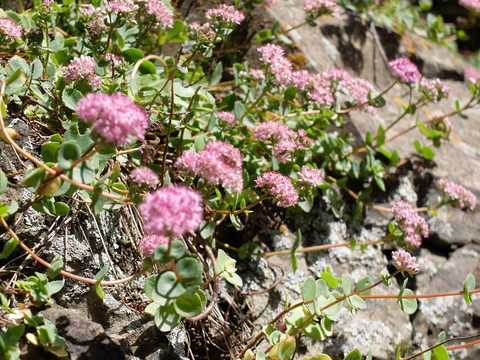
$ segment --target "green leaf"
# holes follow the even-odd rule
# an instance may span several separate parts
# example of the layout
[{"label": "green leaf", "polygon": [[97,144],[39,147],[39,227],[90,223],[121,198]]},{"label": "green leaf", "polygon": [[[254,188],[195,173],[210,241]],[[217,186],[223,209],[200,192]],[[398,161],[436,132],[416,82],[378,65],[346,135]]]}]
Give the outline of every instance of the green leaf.
[{"label": "green leaf", "polygon": [[354,349],[354,350],[345,356],[344,360],[362,360],[362,356],[360,351],[358,349]]},{"label": "green leaf", "polygon": [[45,169],[41,168],[37,168],[39,169],[32,170],[28,170],[26,173],[23,181],[22,184],[27,186],[32,187],[36,190],[44,182],[46,177],[46,173]]},{"label": "green leaf", "polygon": [[[304,282],[301,287],[302,299],[305,302],[309,302],[316,299],[318,295],[317,283],[316,283],[315,279],[311,276],[309,276]],[[305,308],[309,311],[310,314],[313,314],[315,312],[313,303],[308,303],[310,304],[304,304]]]},{"label": "green leaf", "polygon": [[2,259],[6,258],[14,251],[18,244],[18,243],[14,238],[10,238],[5,244],[1,253],[0,254],[0,259]]},{"label": "green leaf", "polygon": [[157,279],[155,288],[157,293],[166,298],[170,299],[174,299],[186,293],[186,288],[178,281],[176,276],[173,271],[165,271],[159,275]]},{"label": "green leaf", "polygon": [[211,237],[214,234],[215,230],[216,227],[214,222],[209,222],[203,221],[200,225],[199,229],[200,235],[201,235],[203,239],[207,239]]},{"label": "green leaf", "polygon": [[168,332],[175,328],[179,323],[181,319],[181,315],[177,314],[173,306],[174,305],[167,305],[158,307],[157,311],[154,318],[156,325],[160,331],[164,332]]},{"label": "green leaf", "polygon": [[62,289],[64,285],[64,281],[63,281],[57,280],[59,281],[53,281],[49,282],[45,285],[46,287],[48,296],[50,296],[58,292]]},{"label": "green leaf", "polygon": [[302,230],[298,229],[296,239],[293,246],[290,254],[293,272],[294,274],[296,271],[297,267],[297,263],[296,250],[299,246],[302,238],[301,231]]},{"label": "green leaf", "polygon": [[332,359],[329,355],[323,354],[319,354],[312,357],[302,359],[304,360],[332,360]]},{"label": "green leaf", "polygon": [[8,300],[6,296],[2,293],[0,293],[0,301],[4,310],[9,313],[14,314],[16,314],[16,312],[9,307],[8,304]]},{"label": "green leaf", "polygon": [[[361,290],[370,286],[374,283],[373,282],[372,278],[368,275],[366,275],[357,282],[355,286],[354,292]],[[361,295],[370,295],[372,289],[369,289],[358,294]]]},{"label": "green leaf", "polygon": [[97,282],[97,283],[101,281],[105,276],[107,273],[109,269],[110,264],[108,262],[94,277],[94,278]]},{"label": "green leaf", "polygon": [[59,216],[64,216],[68,214],[70,210],[70,208],[66,203],[62,202],[57,202],[53,205],[55,205],[55,214]]},{"label": "green leaf", "polygon": [[4,193],[6,190],[8,185],[8,181],[3,171],[0,168],[0,194]]},{"label": "green leaf", "polygon": [[379,147],[383,145],[385,141],[385,133],[384,129],[380,124],[377,131],[377,147]]},{"label": "green leaf", "polygon": [[397,150],[395,150],[395,152],[394,150],[390,159],[390,162],[392,166],[396,166],[398,162],[399,158],[399,156]]},{"label": "green leaf", "polygon": [[51,263],[51,267],[47,269],[47,271],[46,273],[49,279],[53,279],[57,277],[60,273],[64,266],[64,263],[60,256],[57,256]]},{"label": "green leaf", "polygon": [[184,295],[177,298],[173,304],[176,312],[180,315],[184,317],[192,317],[197,315],[201,313],[204,308],[200,297],[198,294],[195,293],[190,295]]},{"label": "green leaf", "polygon": [[278,356],[279,360],[288,360],[295,352],[296,347],[296,343],[294,338],[288,335],[282,335],[287,337],[284,340],[279,343],[278,352]]},{"label": "green leaf", "polygon": [[223,73],[223,65],[221,61],[219,62],[218,62],[213,72],[211,77],[210,78],[210,82],[209,80],[210,85],[215,85],[219,83],[221,81]]},{"label": "green leaf", "polygon": [[435,355],[437,360],[448,360],[450,359],[447,351],[444,345],[441,345],[434,348],[433,351]]},{"label": "green leaf", "polygon": [[145,57],[144,53],[140,50],[135,48],[131,48],[124,51],[123,50],[124,59],[130,63],[135,63],[139,60]]},{"label": "green leaf", "polygon": [[44,144],[43,144],[41,149],[41,153],[43,161],[46,162],[50,162],[55,163],[57,160],[57,153],[59,146],[60,148],[60,143],[56,142],[48,142]]},{"label": "green leaf", "polygon": [[421,152],[422,147],[421,146],[420,142],[417,140],[415,140],[414,143],[413,142],[415,148],[417,152]]},{"label": "green leaf", "polygon": [[63,92],[62,93],[62,99],[66,107],[74,111],[76,111],[78,101],[83,97],[83,94],[79,91],[75,89],[71,88],[65,88]]},{"label": "green leaf", "polygon": [[[397,298],[397,302],[399,305],[401,310],[406,314],[410,315],[416,312],[418,306],[417,301],[417,299],[413,298],[411,298],[405,299],[399,296],[398,300]],[[414,292],[411,290],[406,288],[403,292],[403,295],[414,295]]]},{"label": "green leaf", "polygon": [[442,332],[440,332],[437,338],[437,342],[440,343],[444,342],[446,339],[446,334],[443,330]]},{"label": "green leaf", "polygon": [[346,296],[350,295],[351,291],[351,283],[349,277],[344,274],[342,274],[342,288],[345,296]]},{"label": "green leaf", "polygon": [[[475,289],[475,278],[473,274],[469,274],[464,282],[463,286],[464,294],[464,299],[468,306],[469,304],[469,307],[472,303],[471,296],[469,292]],[[0,257],[1,259],[1,255]]]},{"label": "green leaf", "polygon": [[365,142],[367,144],[365,145],[372,146],[373,141],[371,132],[369,130],[366,134]]},{"label": "green leaf", "polygon": [[356,294],[353,295],[347,298],[348,301],[351,306],[357,309],[358,309],[362,310],[367,308],[366,302],[360,297]]},{"label": "green leaf", "polygon": [[59,165],[61,169],[65,171],[70,170],[71,166],[74,161],[79,159],[82,155],[82,151],[80,147],[76,141],[72,140],[68,141],[62,143],[58,150],[57,160]]},{"label": "green leaf", "polygon": [[430,160],[434,158],[435,157],[435,153],[434,150],[427,146],[425,146],[421,148],[421,153],[423,157],[427,160]]},{"label": "green leaf", "polygon": [[176,260],[181,258],[185,254],[186,248],[185,244],[180,240],[172,240],[170,246],[170,252],[168,252],[168,245],[161,245],[154,251],[153,256],[154,261],[161,263],[166,263],[172,259]]},{"label": "green leaf", "polygon": [[334,277],[331,273],[330,269],[328,268],[327,267],[327,272],[323,271],[322,271],[320,275],[322,279],[324,279],[329,287],[333,289],[337,288],[339,283],[339,281],[340,279]]}]

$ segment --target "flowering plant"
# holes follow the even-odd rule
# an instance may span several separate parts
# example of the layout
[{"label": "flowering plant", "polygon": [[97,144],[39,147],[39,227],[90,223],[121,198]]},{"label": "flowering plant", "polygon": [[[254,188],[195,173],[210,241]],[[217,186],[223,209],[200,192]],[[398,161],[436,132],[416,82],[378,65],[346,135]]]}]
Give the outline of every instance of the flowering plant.
[{"label": "flowering plant", "polygon": [[[389,190],[389,172],[409,161],[384,145],[417,128],[430,144],[425,146],[416,140],[412,149],[417,159],[430,160],[436,155],[433,149],[449,139],[453,129],[448,119],[480,104],[480,77],[469,76],[471,98],[446,114],[437,113],[425,120],[417,109],[436,104],[451,95],[450,87],[440,79],[426,79],[410,58],[395,58],[387,63],[393,82],[385,89],[377,89],[367,80],[335,67],[316,74],[296,67],[287,54],[288,30],[262,29],[252,43],[239,40],[238,32],[249,18],[251,8],[274,6],[275,1],[235,1],[234,5],[221,4],[202,13],[200,22],[189,22],[179,16],[169,0],[120,1],[116,0],[90,3],[45,1],[25,13],[8,12],[0,21],[0,42],[8,47],[10,58],[0,70],[1,97],[0,127],[2,140],[19,155],[20,169],[0,169],[0,223],[12,238],[3,245],[0,260],[14,257],[17,245],[48,269],[47,276],[39,272],[15,283],[37,303],[51,303],[65,282],[56,279],[58,275],[93,285],[101,298],[105,296],[103,288],[140,280],[147,304],[143,311],[152,316],[159,331],[170,332],[183,321],[196,322],[212,316],[222,286],[241,297],[244,284],[241,262],[244,258],[290,255],[293,271],[297,270],[297,254],[344,246],[356,251],[375,244],[391,254],[393,272],[385,270],[377,276],[366,275],[352,283],[348,273],[336,278],[329,266],[318,278],[307,276],[300,284],[300,298],[285,305],[252,340],[234,348],[236,359],[288,359],[294,356],[301,335],[321,342],[333,334],[332,325],[344,305],[354,315],[382,295],[371,294],[374,288],[391,285],[395,276],[413,277],[422,270],[412,254],[431,233],[424,211],[434,214],[436,209],[446,204],[470,211],[477,205],[474,193],[446,179],[437,180],[439,199],[427,208],[417,208],[402,199],[388,208],[375,204],[376,194]],[[93,218],[109,211],[129,211],[132,225],[125,228],[126,243],[142,263],[131,276],[109,280],[114,272],[109,266],[79,275],[64,269],[67,258],[46,262],[26,242],[15,219],[32,209],[49,219],[90,212]],[[369,242],[352,241],[309,248],[303,245],[300,230],[291,249],[267,253],[249,233],[252,214],[263,209],[292,214],[307,213],[320,204],[326,204],[336,218],[362,219],[368,206],[388,213],[391,219],[383,237]],[[30,314],[13,309],[23,300],[6,297],[0,290],[2,308],[21,317],[22,324],[7,320],[0,332],[0,354],[7,353],[10,359],[19,358],[18,344],[28,324],[35,324],[39,339],[26,334],[25,339],[59,356],[64,356],[64,340],[46,319],[32,320]],[[375,133],[367,132],[356,146],[346,126],[348,115],[358,110],[372,117],[386,104],[385,93],[396,90],[402,85],[409,97],[401,112]],[[312,25],[326,16],[341,16],[342,7],[333,0],[305,0],[305,23]],[[36,125],[42,142],[37,150],[20,145],[13,115]],[[417,312],[417,298],[404,279],[399,294],[390,294],[407,315]],[[480,292],[469,275],[460,293],[470,306],[472,293]],[[413,126],[390,136],[403,118],[417,115],[419,120]],[[238,49],[252,45],[257,68],[244,61]],[[25,191],[18,202],[7,197],[17,188]],[[249,238],[237,247],[232,239],[241,233]],[[344,359],[361,359],[360,350],[353,350]],[[183,44],[172,56],[167,49],[175,43]],[[262,349],[255,345],[264,339],[269,343]],[[111,263],[108,246],[102,250]],[[434,348],[445,349],[440,341]],[[4,289],[10,292],[13,280]],[[325,353],[319,359],[330,359]]]}]

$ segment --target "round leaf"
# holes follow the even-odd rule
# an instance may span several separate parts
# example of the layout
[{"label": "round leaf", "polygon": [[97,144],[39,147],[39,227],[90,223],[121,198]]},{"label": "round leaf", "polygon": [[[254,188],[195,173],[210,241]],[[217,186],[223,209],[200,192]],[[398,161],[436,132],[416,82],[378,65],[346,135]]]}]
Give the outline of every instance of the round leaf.
[{"label": "round leaf", "polygon": [[169,332],[178,325],[182,317],[177,313],[172,305],[168,305],[166,306],[160,306],[157,310],[154,317],[155,323],[159,330],[163,332]]},{"label": "round leaf", "polygon": [[62,170],[68,170],[72,167],[72,162],[80,158],[82,154],[80,146],[74,141],[67,141],[60,145],[58,152],[57,160],[59,165]]},{"label": "round leaf", "polygon": [[186,290],[184,285],[177,281],[177,277],[173,271],[166,271],[159,275],[156,284],[156,289],[157,293],[164,297],[172,299],[180,296],[185,294]]},{"label": "round leaf", "polygon": [[[413,298],[406,298],[408,299],[403,298],[399,298],[397,302],[398,302],[399,305],[401,310],[405,313],[409,315],[415,313],[417,309],[417,300]],[[403,295],[414,295],[413,291],[409,289],[405,289],[403,293]]]},{"label": "round leaf", "polygon": [[195,293],[196,294],[180,296],[176,299],[174,303],[174,308],[178,314],[184,317],[190,317],[195,316],[201,313],[203,309],[201,299],[199,295]]}]

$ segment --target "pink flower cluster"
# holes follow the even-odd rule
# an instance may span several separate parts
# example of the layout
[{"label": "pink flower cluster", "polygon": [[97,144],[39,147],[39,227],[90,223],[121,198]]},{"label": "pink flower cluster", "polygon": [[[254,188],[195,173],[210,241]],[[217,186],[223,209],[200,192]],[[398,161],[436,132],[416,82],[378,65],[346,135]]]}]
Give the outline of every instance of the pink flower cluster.
[{"label": "pink flower cluster", "polygon": [[313,145],[313,139],[309,138],[304,129],[300,129],[298,133],[291,129],[286,124],[270,121],[259,123],[253,134],[254,139],[265,141],[271,141],[273,144],[273,153],[281,162],[285,162],[288,160],[288,156],[298,149],[304,149]]},{"label": "pink flower cluster", "polygon": [[169,237],[162,235],[144,235],[140,241],[140,246],[139,246],[141,251],[144,256],[151,256],[156,248],[162,245],[168,245],[169,241]]},{"label": "pink flower cluster", "polygon": [[416,257],[412,257],[411,254],[404,250],[400,249],[392,253],[392,259],[396,268],[402,272],[407,272],[411,276],[418,274],[420,270],[419,266],[416,262]]},{"label": "pink flower cluster", "polygon": [[159,189],[145,197],[139,208],[140,213],[144,220],[144,228],[147,233],[175,237],[181,237],[187,233],[196,231],[202,221],[203,217],[202,199],[199,193],[181,185],[170,185],[170,186]]},{"label": "pink flower cluster", "polygon": [[468,66],[467,64],[464,69],[464,76],[465,80],[473,84],[474,84],[480,81],[480,73],[477,69],[472,66]]},{"label": "pink flower cluster", "polygon": [[266,5],[269,6],[273,5],[278,0],[265,0]]},{"label": "pink flower cluster", "polygon": [[333,68],[318,74],[311,74],[304,70],[294,71],[292,77],[293,85],[298,89],[305,92],[305,96],[312,102],[319,105],[332,106],[336,100],[334,95],[340,93],[346,96],[350,96],[358,104],[365,104],[360,108],[364,111],[371,114],[375,114],[377,110],[375,107],[368,105],[368,94],[375,92],[374,87],[367,81],[361,78],[353,77],[345,70]]},{"label": "pink flower cluster", "polygon": [[470,9],[480,13],[480,0],[459,0],[458,3],[463,6]]},{"label": "pink flower cluster", "polygon": [[307,165],[303,165],[300,172],[296,172],[301,186],[300,190],[305,190],[309,187],[316,187],[322,184],[325,178],[325,174],[320,170],[311,168]]},{"label": "pink flower cluster", "polygon": [[197,152],[186,151],[175,161],[175,166],[192,172],[196,175],[201,177],[211,184],[216,185],[222,183],[223,187],[235,193],[240,193],[243,189],[243,160],[240,150],[236,148],[228,142],[216,141],[211,141],[206,144],[204,149]]},{"label": "pink flower cluster", "polygon": [[97,63],[93,57],[87,56],[82,54],[80,57],[76,57],[72,60],[70,62],[66,69],[65,73],[64,78],[65,83],[68,84],[77,81],[86,80],[93,88],[97,88],[103,81],[101,77],[95,74],[94,68]]},{"label": "pink flower cluster", "polygon": [[132,139],[138,139],[143,142],[146,130],[148,126],[148,119],[143,110],[136,104],[124,95],[120,93],[115,93],[111,95],[102,93],[89,93],[79,100],[77,106],[77,116],[87,122],[92,123],[95,130],[102,138],[106,143],[115,146],[124,144],[129,145],[133,143]]},{"label": "pink flower cluster", "polygon": [[426,97],[436,103],[443,98],[447,98],[450,94],[451,90],[449,86],[439,79],[430,80],[422,77],[420,81],[420,90],[424,95]]},{"label": "pink flower cluster", "polygon": [[121,58],[115,54],[111,53],[107,53],[105,56],[106,59],[111,61],[114,66],[118,66],[121,62]]},{"label": "pink flower cluster", "polygon": [[215,116],[220,120],[232,125],[234,124],[236,120],[234,114],[230,112],[224,111],[218,111]]},{"label": "pink flower cluster", "polygon": [[416,83],[420,81],[421,75],[416,65],[406,58],[397,58],[397,59],[390,61],[388,65],[392,73],[404,83]]},{"label": "pink flower cluster", "polygon": [[20,39],[22,35],[22,28],[21,26],[16,24],[12,19],[5,17],[1,18],[0,19],[0,40],[3,38],[7,38],[4,40],[9,40]]},{"label": "pink flower cluster", "polygon": [[428,238],[429,234],[429,228],[427,223],[424,218],[423,218],[415,212],[412,206],[408,203],[402,200],[400,200],[394,204],[392,210],[396,219],[400,222],[402,230],[404,234],[404,241],[412,246],[416,248],[420,247],[422,243],[422,237]]},{"label": "pink flower cluster", "polygon": [[208,23],[201,25],[197,22],[193,22],[189,24],[189,27],[191,31],[201,43],[211,43],[215,41],[220,39],[212,29],[210,24]]},{"label": "pink flower cluster", "polygon": [[284,55],[284,50],[281,46],[273,44],[266,44],[256,49],[262,54],[260,60],[268,64],[269,66],[268,71],[274,75],[274,82],[278,85],[289,85],[292,80],[292,72],[293,70],[291,62]]},{"label": "pink flower cluster", "polygon": [[156,26],[164,30],[166,29],[173,28],[173,24],[174,14],[171,9],[160,0],[147,0],[146,3],[146,10],[148,14],[155,16],[157,22]]},{"label": "pink flower cluster", "polygon": [[477,198],[472,192],[461,185],[455,183],[445,179],[439,179],[436,184],[439,190],[443,192],[447,198],[447,200],[451,202],[455,205],[457,205],[462,209],[469,208],[473,211],[477,203]]},{"label": "pink flower cluster", "polygon": [[240,71],[238,74],[239,77],[246,77],[250,76],[258,80],[264,80],[265,78],[265,73],[260,69],[254,69],[252,68],[247,71]]},{"label": "pink flower cluster", "polygon": [[159,183],[159,177],[154,171],[147,167],[141,167],[134,169],[130,174],[130,178],[136,183],[140,186],[147,186],[152,188],[157,186]]},{"label": "pink flower cluster", "polygon": [[239,24],[243,21],[245,17],[241,11],[237,10],[234,6],[230,6],[223,4],[216,8],[207,10],[205,14],[206,18],[210,20],[216,20],[221,19],[222,22]]},{"label": "pink flower cluster", "polygon": [[125,14],[132,13],[138,10],[138,5],[135,4],[134,0],[104,0],[104,8],[105,8],[107,12],[114,12],[118,14],[121,13]]},{"label": "pink flower cluster", "polygon": [[340,16],[340,6],[333,0],[305,0],[304,6],[304,10],[311,14],[315,18],[324,14],[331,14],[336,17]]},{"label": "pink flower cluster", "polygon": [[270,194],[274,196],[276,200],[276,204],[279,206],[286,207],[298,204],[298,193],[292,183],[290,178],[279,173],[274,171],[270,171],[258,176],[256,180],[257,187],[264,187],[268,190]]}]

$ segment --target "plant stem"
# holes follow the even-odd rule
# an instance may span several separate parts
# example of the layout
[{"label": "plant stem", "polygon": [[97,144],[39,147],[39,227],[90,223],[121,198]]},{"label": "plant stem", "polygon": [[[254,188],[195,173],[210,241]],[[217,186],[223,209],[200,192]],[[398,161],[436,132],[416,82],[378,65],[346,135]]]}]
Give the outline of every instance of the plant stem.
[{"label": "plant stem", "polygon": [[263,90],[257,99],[244,113],[240,118],[238,121],[240,124],[242,121],[251,110],[255,108],[260,101],[266,94],[269,91],[270,87],[269,85],[265,86]]},{"label": "plant stem", "polygon": [[[111,286],[120,284],[128,282],[144,274],[148,270],[143,270],[123,279],[111,281],[98,281],[94,279],[87,278],[73,274],[67,271],[61,270],[60,273],[61,274],[72,279],[92,284],[98,284],[101,286]],[[4,216],[0,216],[0,221],[3,226],[24,250],[38,262],[48,268],[50,268],[51,264],[41,258],[34,253],[28,246],[23,243],[12,229],[8,225],[3,217]]]}]

